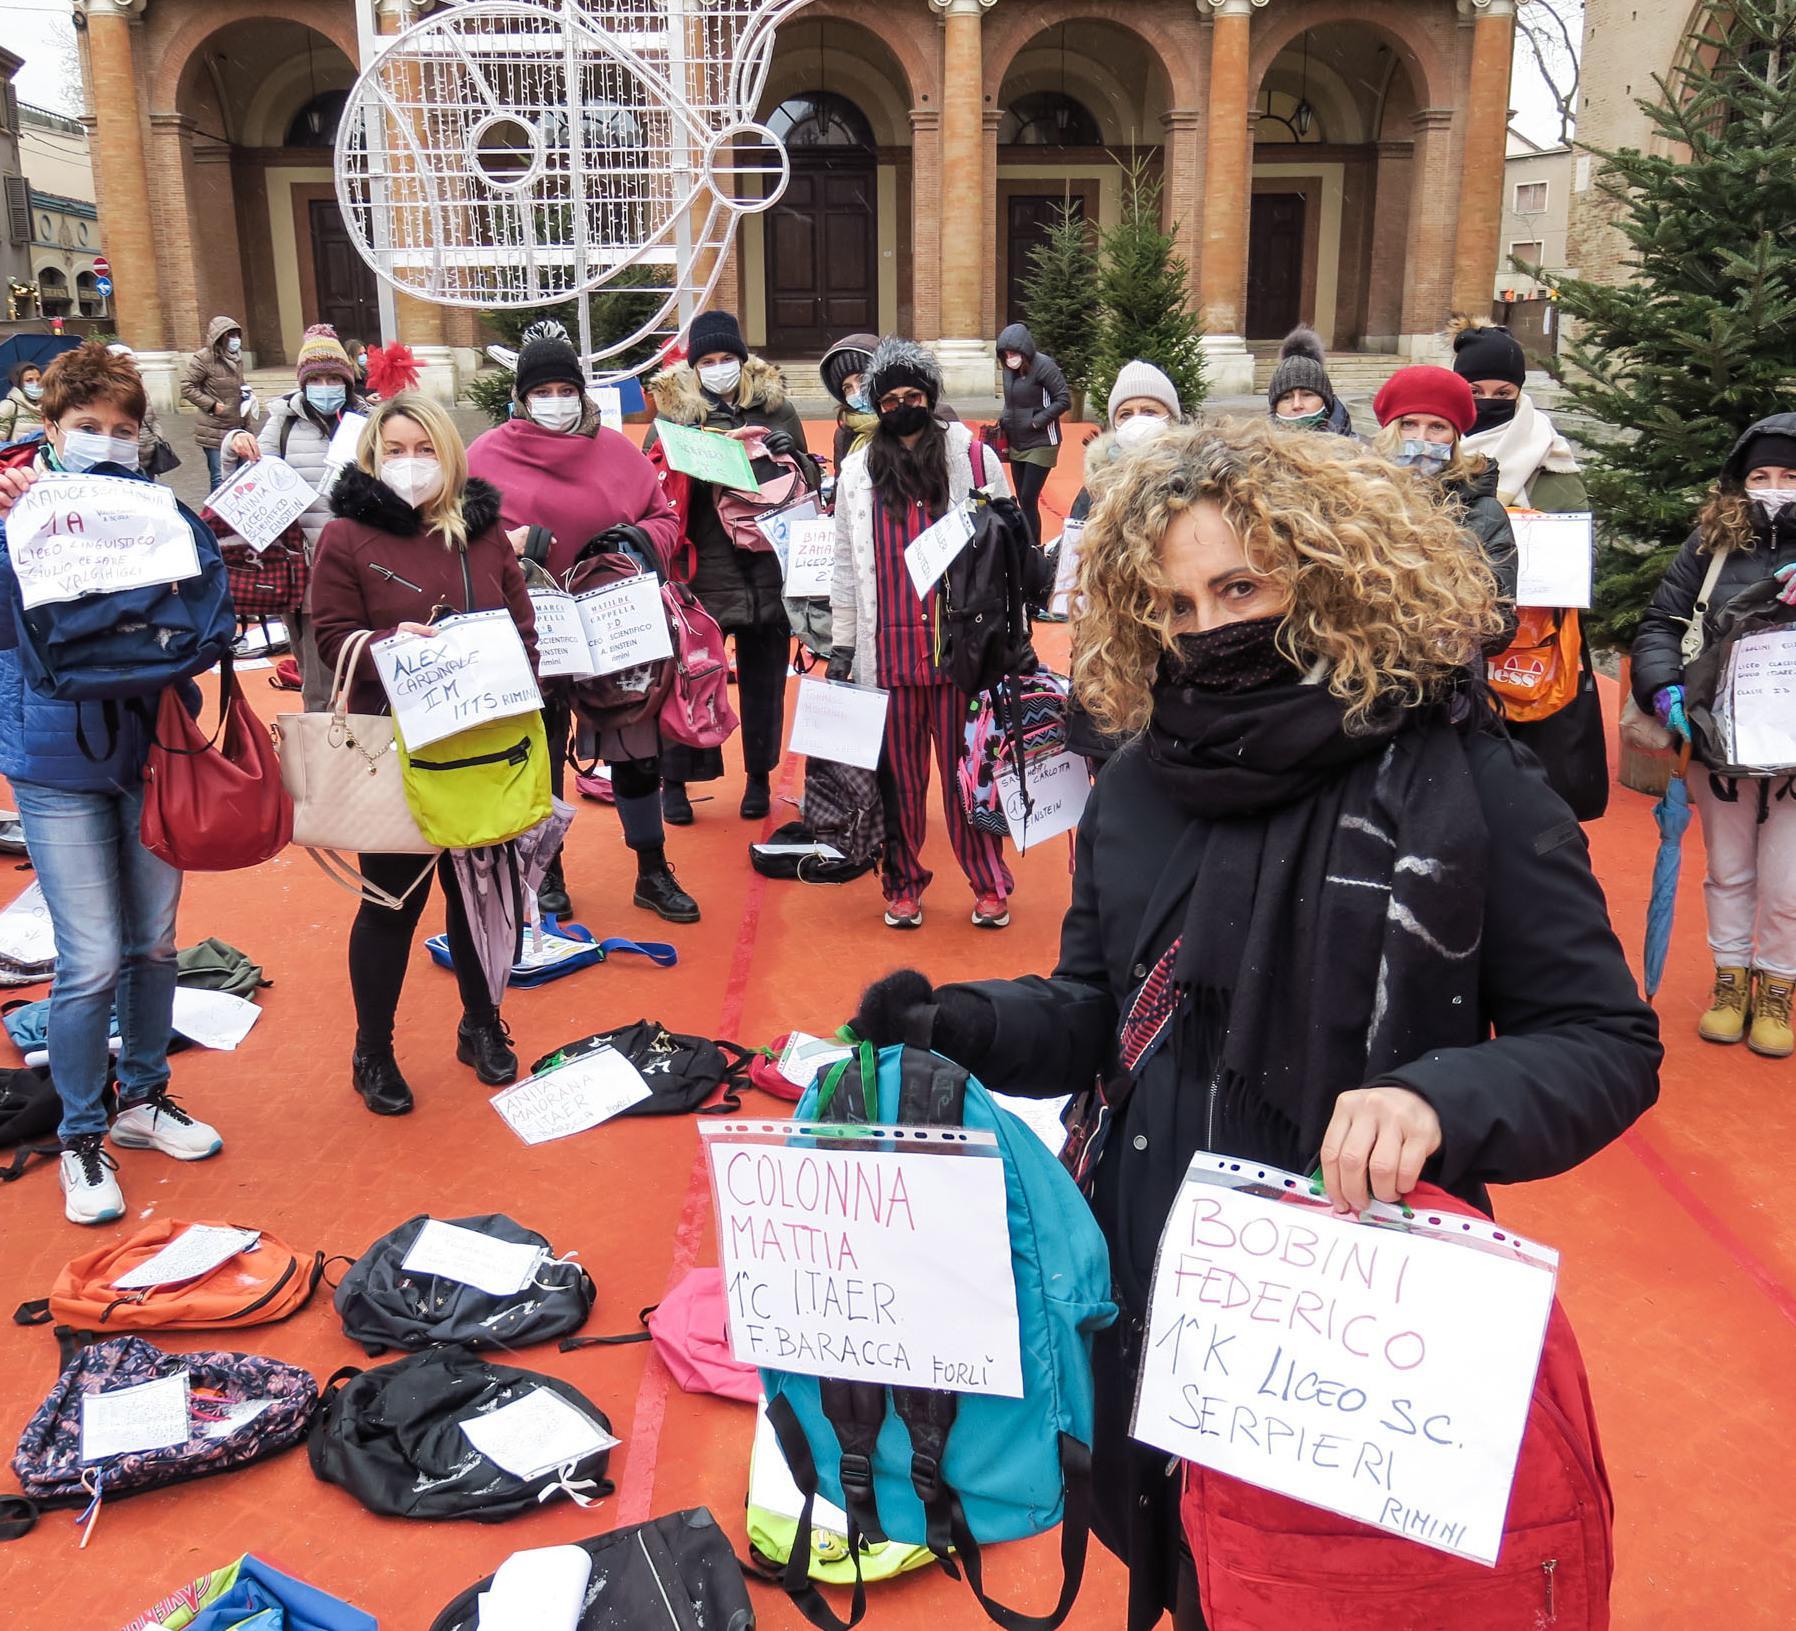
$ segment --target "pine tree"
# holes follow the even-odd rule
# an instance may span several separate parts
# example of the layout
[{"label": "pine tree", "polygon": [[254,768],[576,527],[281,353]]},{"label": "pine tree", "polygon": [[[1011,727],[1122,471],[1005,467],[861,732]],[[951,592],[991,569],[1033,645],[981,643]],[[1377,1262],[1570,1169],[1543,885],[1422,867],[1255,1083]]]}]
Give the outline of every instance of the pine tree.
[{"label": "pine tree", "polygon": [[1069,204],[1063,204],[1044,241],[1030,252],[1030,266],[1023,290],[1027,322],[1039,350],[1055,358],[1073,392],[1087,391],[1098,348],[1102,315],[1099,265],[1085,218]]},{"label": "pine tree", "polygon": [[1104,401],[1117,374],[1128,361],[1139,357],[1159,367],[1173,382],[1185,412],[1190,415],[1207,394],[1200,323],[1188,297],[1188,268],[1175,249],[1175,231],[1161,228],[1161,183],[1147,172],[1144,161],[1135,160],[1126,171],[1122,216],[1102,237],[1100,289],[1103,308],[1102,336],[1093,370],[1092,399]]},{"label": "pine tree", "polygon": [[1598,552],[1594,634],[1623,648],[1739,433],[1759,417],[1789,408],[1796,393],[1796,0],[1726,0],[1707,9],[1693,33],[1685,63],[1668,77],[1655,77],[1658,96],[1639,101],[1664,152],[1602,152],[1598,188],[1615,205],[1615,224],[1628,241],[1631,282],[1614,288],[1571,277],[1557,281],[1560,311],[1579,325],[1556,368],[1576,408],[1598,422],[1586,476],[1602,531]]}]

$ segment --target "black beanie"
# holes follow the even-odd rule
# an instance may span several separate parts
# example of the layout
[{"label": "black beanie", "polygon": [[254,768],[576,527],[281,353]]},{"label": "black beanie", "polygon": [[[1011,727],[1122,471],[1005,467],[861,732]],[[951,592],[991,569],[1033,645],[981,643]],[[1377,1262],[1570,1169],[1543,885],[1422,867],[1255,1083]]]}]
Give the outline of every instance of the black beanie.
[{"label": "black beanie", "polygon": [[1453,371],[1469,382],[1492,380],[1507,382],[1521,389],[1526,383],[1526,358],[1521,346],[1505,326],[1482,325],[1465,327],[1455,336]]},{"label": "black beanie", "polygon": [[583,392],[586,383],[575,348],[562,326],[552,320],[531,325],[525,332],[516,363],[514,392],[518,401],[523,401],[533,389],[553,383],[566,383]]},{"label": "black beanie", "polygon": [[1754,469],[1765,467],[1778,467],[1796,469],[1796,434],[1765,432],[1752,437],[1744,451],[1740,464],[1743,475],[1750,475]]},{"label": "black beanie", "polygon": [[749,355],[736,317],[727,311],[711,310],[699,314],[693,321],[688,335],[687,356],[695,364],[700,358],[713,353],[729,353],[746,362]]}]

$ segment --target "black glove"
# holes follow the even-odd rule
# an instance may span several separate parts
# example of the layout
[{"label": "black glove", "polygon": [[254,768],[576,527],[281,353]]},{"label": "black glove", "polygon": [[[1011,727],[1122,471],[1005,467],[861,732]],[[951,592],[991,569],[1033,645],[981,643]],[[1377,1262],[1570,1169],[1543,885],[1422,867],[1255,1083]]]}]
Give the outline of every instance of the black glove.
[{"label": "black glove", "polygon": [[853,667],[853,653],[831,651],[826,670],[826,677],[831,680],[846,681],[851,680]]},{"label": "black glove", "polygon": [[767,454],[776,457],[795,454],[799,449],[793,437],[786,431],[775,429],[765,432],[763,444]]},{"label": "black glove", "polygon": [[933,1049],[969,1068],[976,1068],[995,1039],[996,1016],[987,997],[959,985],[935,989],[924,975],[913,969],[899,969],[865,989],[859,1009],[850,1024],[854,1034],[880,1048],[914,1041],[911,1029],[918,1010],[934,1005],[935,1012],[928,1043]]}]

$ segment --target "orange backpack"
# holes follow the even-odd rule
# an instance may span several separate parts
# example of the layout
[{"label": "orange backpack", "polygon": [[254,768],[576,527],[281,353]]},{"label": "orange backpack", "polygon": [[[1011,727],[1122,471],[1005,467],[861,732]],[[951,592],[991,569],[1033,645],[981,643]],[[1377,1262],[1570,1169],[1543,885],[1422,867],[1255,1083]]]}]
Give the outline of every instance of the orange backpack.
[{"label": "orange backpack", "polygon": [[1501,703],[1507,720],[1520,723],[1540,720],[1557,713],[1575,698],[1579,686],[1582,645],[1579,611],[1528,607],[1518,608],[1518,629],[1509,647],[1487,661],[1489,685]]},{"label": "orange backpack", "polygon": [[265,1230],[254,1248],[239,1252],[198,1277],[175,1283],[122,1292],[113,1285],[193,1226],[226,1230],[236,1225],[166,1219],[151,1223],[126,1238],[71,1260],[58,1274],[49,1299],[22,1303],[13,1316],[19,1325],[58,1324],[89,1332],[164,1331],[245,1326],[279,1321],[297,1312],[311,1297],[323,1275],[324,1253],[300,1254]]}]

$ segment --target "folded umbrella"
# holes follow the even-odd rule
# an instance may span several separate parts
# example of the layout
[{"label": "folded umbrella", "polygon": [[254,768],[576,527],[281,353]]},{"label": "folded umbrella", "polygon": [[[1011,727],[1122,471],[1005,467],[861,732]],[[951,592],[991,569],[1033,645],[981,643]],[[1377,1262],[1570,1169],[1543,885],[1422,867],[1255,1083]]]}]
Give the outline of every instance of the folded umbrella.
[{"label": "folded umbrella", "polygon": [[494,1007],[501,1005],[512,967],[519,955],[524,921],[541,922],[535,895],[575,815],[571,806],[555,798],[550,815],[518,837],[500,845],[451,850],[452,864],[471,933]]},{"label": "folded umbrella", "polygon": [[1673,925],[1683,837],[1691,819],[1687,779],[1691,747],[1686,743],[1663,796],[1652,810],[1661,835],[1654,865],[1647,913],[1644,952],[1644,991],[1649,998],[1656,994],[1662,980]]}]

